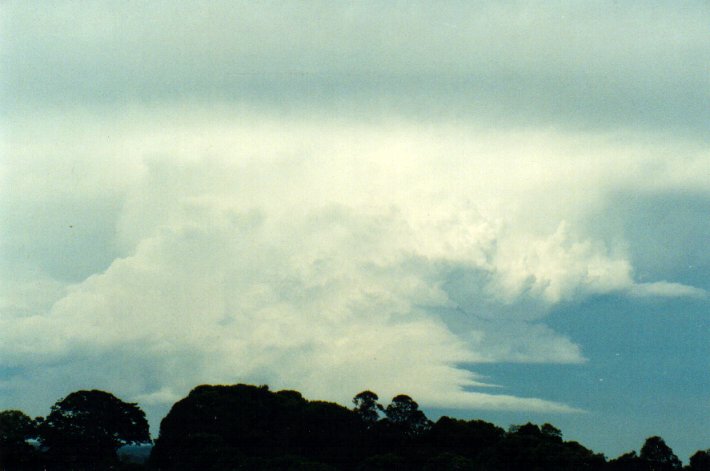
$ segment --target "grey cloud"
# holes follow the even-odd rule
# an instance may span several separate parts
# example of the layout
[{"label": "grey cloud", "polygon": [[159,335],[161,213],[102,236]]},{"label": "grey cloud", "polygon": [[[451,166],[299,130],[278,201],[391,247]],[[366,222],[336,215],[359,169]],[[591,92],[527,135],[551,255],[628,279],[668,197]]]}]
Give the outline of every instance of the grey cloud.
[{"label": "grey cloud", "polygon": [[610,127],[659,128],[698,133],[709,120],[710,80],[707,73],[710,11],[702,1],[675,6],[606,2],[590,4],[476,3],[409,3],[369,2],[343,5],[323,2],[261,4],[224,2],[127,4],[58,2],[47,12],[19,2],[4,4],[3,103],[8,107],[55,105],[112,106],[138,102],[223,101],[269,107],[286,113],[313,109],[327,112],[403,114],[423,117],[445,116],[511,124],[542,124],[605,129]]}]

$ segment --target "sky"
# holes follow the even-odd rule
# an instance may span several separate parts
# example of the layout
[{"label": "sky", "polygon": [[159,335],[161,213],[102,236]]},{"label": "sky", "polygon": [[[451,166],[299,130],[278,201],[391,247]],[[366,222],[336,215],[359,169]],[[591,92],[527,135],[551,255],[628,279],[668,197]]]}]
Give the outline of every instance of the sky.
[{"label": "sky", "polygon": [[710,157],[710,4],[702,1],[674,2],[423,2],[57,1],[42,5],[10,0],[0,3],[0,407],[45,416],[54,402],[75,390],[99,388],[142,406],[155,433],[169,407],[198,384],[260,383],[347,405],[356,393],[370,388],[385,402],[398,393],[410,394],[433,419],[441,414],[489,420],[499,425],[552,422],[570,438],[610,457],[640,448],[646,436],[661,435],[685,462],[695,450],[710,448]]}]

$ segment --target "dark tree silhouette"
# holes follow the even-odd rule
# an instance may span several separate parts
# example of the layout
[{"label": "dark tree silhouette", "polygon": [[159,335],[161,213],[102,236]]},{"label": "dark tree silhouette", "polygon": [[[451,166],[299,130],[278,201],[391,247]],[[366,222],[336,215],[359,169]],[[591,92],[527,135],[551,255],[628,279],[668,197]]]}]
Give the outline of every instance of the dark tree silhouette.
[{"label": "dark tree silhouette", "polygon": [[645,461],[651,471],[669,471],[681,469],[682,464],[672,450],[660,436],[654,436],[646,439],[645,443],[641,449],[640,456],[641,460]]},{"label": "dark tree silhouette", "polygon": [[12,445],[19,443],[25,443],[27,439],[34,438],[36,430],[35,421],[21,411],[15,410],[5,410],[0,413],[0,444],[5,446]]},{"label": "dark tree silhouette", "polygon": [[689,466],[686,468],[690,471],[710,471],[710,449],[706,450],[700,450],[691,456],[689,462]]},{"label": "dark tree silhouette", "polygon": [[546,436],[560,441],[562,440],[562,434],[561,430],[554,426],[548,423],[544,423],[540,428],[541,433]]},{"label": "dark tree silhouette", "polygon": [[[681,462],[659,436],[647,439],[640,453],[631,452],[607,463],[604,457],[573,441],[564,441],[561,430],[547,422],[541,426],[531,423],[511,426],[508,432],[490,423],[478,420],[466,421],[443,417],[433,424],[411,397],[403,394],[394,397],[386,409],[382,408],[375,393],[365,390],[354,397],[352,410],[326,401],[308,401],[296,390],[272,392],[268,387],[240,384],[231,386],[198,386],[185,398],[177,402],[161,423],[160,433],[146,468],[167,471],[207,470],[316,470],[325,471],[386,470],[429,471],[438,470],[533,471],[673,471],[681,469]],[[142,412],[125,413],[136,408],[100,391],[80,391],[55,404],[49,417],[40,424],[39,436],[51,459],[49,469],[64,470],[128,469],[116,467],[116,447],[147,439],[147,424],[142,432],[131,435],[125,431],[145,422]],[[688,471],[710,471],[710,452],[700,451],[693,456]],[[132,416],[125,428],[114,428],[126,415]],[[18,415],[15,423],[26,424],[32,420]],[[25,439],[27,433],[15,434],[14,444]],[[122,413],[108,413],[120,402]]]},{"label": "dark tree silhouette", "polygon": [[232,386],[197,386],[187,397],[176,403],[161,424],[160,433],[150,459],[154,466],[164,470],[235,469],[240,467],[269,469],[285,457],[289,457],[288,463],[309,463],[310,467],[316,463],[343,468],[360,460],[359,444],[363,442],[365,428],[355,412],[336,404],[320,401],[308,401],[295,391],[270,392],[267,386],[259,387],[241,384]]},{"label": "dark tree silhouette", "polygon": [[0,412],[0,468],[8,471],[19,470],[29,470],[38,468],[38,454],[34,448],[26,440],[36,437],[36,425],[35,421],[21,411],[15,410],[7,410]]},{"label": "dark tree silhouette", "polygon": [[187,397],[175,403],[160,425],[160,434],[152,451],[150,460],[156,468],[171,470],[210,469],[229,469],[237,466],[249,455],[258,455],[261,449],[271,449],[276,454],[289,444],[275,441],[277,431],[289,435],[291,430],[287,424],[295,419],[278,405],[297,404],[306,401],[299,395],[287,392],[277,396],[265,386],[260,387],[243,385],[229,386],[212,386],[202,385],[193,389]]},{"label": "dark tree silhouette", "polygon": [[648,465],[637,455],[636,451],[631,451],[620,456],[610,461],[607,465],[605,469],[609,471],[648,471]]},{"label": "dark tree silhouette", "polygon": [[[100,470],[221,471],[275,470],[360,471],[372,470],[447,471],[479,470],[492,471],[710,471],[710,450],[696,452],[685,468],[669,446],[658,436],[648,437],[638,455],[634,450],[610,461],[573,441],[564,441],[561,430],[549,423],[512,425],[507,432],[493,424],[479,420],[464,421],[443,416],[433,424],[411,397],[403,394],[394,397],[386,410],[378,402],[378,396],[371,391],[363,391],[353,398],[353,410],[331,402],[306,400],[297,390],[271,392],[268,387],[241,384],[232,386],[198,386],[185,398],[177,402],[161,423],[160,433],[147,464],[118,461],[117,450],[123,445],[149,443],[148,425],[142,411],[135,404],[125,403],[106,391],[77,391],[57,402],[46,419],[32,419],[20,411],[0,411],[0,471],[96,471]],[[40,447],[32,446],[31,439],[39,439]],[[121,454],[131,455],[125,447]]]},{"label": "dark tree silhouette", "polygon": [[310,401],[305,406],[301,428],[298,438],[294,437],[293,442],[298,444],[302,455],[317,461],[332,464],[341,467],[360,459],[360,448],[364,438],[365,429],[358,417],[346,408],[337,404],[323,401]]},{"label": "dark tree silhouette", "polygon": [[596,454],[576,442],[562,442],[560,430],[550,424],[546,424],[541,428],[531,422],[523,425],[511,426],[504,439],[491,449],[486,452],[482,460],[485,464],[484,469],[513,471],[522,470],[551,470],[560,471],[601,470],[606,462],[603,455]]},{"label": "dark tree silhouette", "polygon": [[394,425],[403,429],[407,435],[416,436],[421,434],[426,431],[431,427],[431,423],[420,409],[418,403],[409,396],[402,394],[393,398],[391,402],[385,410],[385,414],[388,420]]},{"label": "dark tree silhouette", "polygon": [[424,435],[431,426],[430,422],[413,399],[406,395],[397,395],[385,409],[385,418],[381,419],[368,429],[370,448],[367,453],[373,458],[367,460],[367,469],[380,469],[387,461],[402,462],[401,466],[392,464],[393,467],[381,469],[419,469],[418,465],[429,457],[424,446]]},{"label": "dark tree silhouette", "polygon": [[503,429],[485,421],[477,420],[465,421],[444,416],[439,419],[425,436],[425,443],[434,450],[444,451],[472,459],[478,459],[483,452],[492,448],[502,440],[505,434]]},{"label": "dark tree silhouette", "polygon": [[366,425],[369,428],[380,419],[380,413],[384,411],[384,409],[382,405],[378,403],[379,398],[377,394],[371,391],[367,390],[357,394],[353,399],[354,407],[355,412]]},{"label": "dark tree silhouette", "polygon": [[150,443],[148,423],[142,410],[135,404],[124,402],[108,392],[96,390],[85,390],[72,393],[52,406],[50,414],[40,424],[38,429],[40,442],[47,450],[47,455],[53,469],[106,469],[117,462],[117,449],[124,445]]}]

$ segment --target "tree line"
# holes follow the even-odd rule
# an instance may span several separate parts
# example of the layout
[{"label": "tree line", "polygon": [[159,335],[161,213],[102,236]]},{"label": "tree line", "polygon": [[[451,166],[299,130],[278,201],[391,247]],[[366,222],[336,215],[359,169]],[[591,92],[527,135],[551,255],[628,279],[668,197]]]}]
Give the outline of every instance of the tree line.
[{"label": "tree line", "polygon": [[[561,430],[548,423],[515,425],[506,430],[482,420],[462,420],[445,416],[434,422],[429,420],[413,399],[403,394],[396,396],[384,407],[374,392],[364,391],[354,396],[352,409],[326,401],[308,400],[295,390],[271,391],[267,386],[239,385],[199,385],[175,405],[161,422],[158,438],[152,442],[144,412],[135,403],[127,403],[104,391],[77,391],[54,403],[47,417],[31,418],[19,410],[0,411],[0,471],[66,470],[83,471],[106,470],[221,471],[225,470],[362,471],[388,470],[577,471],[670,471],[675,470],[710,471],[710,449],[697,451],[685,467],[660,436],[648,437],[639,452],[632,451],[610,460],[574,441],[564,441]],[[142,464],[119,458],[119,451],[126,445],[153,445],[148,460]]]}]

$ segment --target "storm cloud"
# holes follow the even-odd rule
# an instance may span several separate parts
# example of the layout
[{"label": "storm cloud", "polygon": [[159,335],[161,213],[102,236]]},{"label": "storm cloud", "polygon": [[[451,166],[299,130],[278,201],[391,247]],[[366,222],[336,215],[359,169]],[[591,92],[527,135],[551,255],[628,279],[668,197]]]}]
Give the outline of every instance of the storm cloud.
[{"label": "storm cloud", "polygon": [[[637,8],[629,3],[560,4],[426,3],[240,3],[148,4],[59,2],[41,12],[18,2],[5,2],[3,7],[2,141],[0,379],[4,403],[33,409],[79,387],[102,387],[160,410],[199,383],[265,383],[344,403],[366,387],[386,396],[406,392],[428,407],[579,412],[572,398],[562,402],[520,395],[476,372],[476,364],[510,362],[578,364],[586,361],[584,346],[545,323],[550,311],[608,294],[636,299],[707,298],[709,259],[702,249],[709,226],[696,216],[710,202],[710,152],[707,145],[710,9],[703,3]],[[659,243],[676,256],[657,256]],[[682,246],[671,238],[682,233]]]}]

